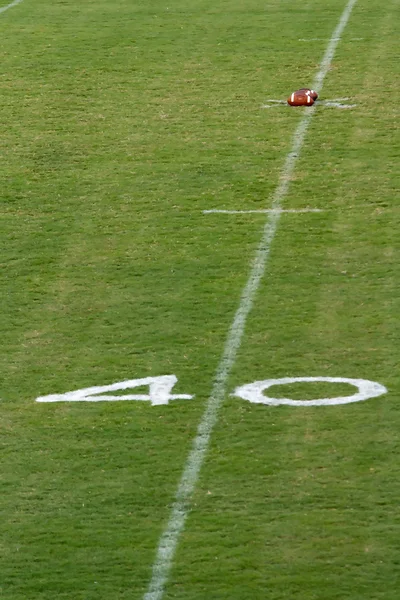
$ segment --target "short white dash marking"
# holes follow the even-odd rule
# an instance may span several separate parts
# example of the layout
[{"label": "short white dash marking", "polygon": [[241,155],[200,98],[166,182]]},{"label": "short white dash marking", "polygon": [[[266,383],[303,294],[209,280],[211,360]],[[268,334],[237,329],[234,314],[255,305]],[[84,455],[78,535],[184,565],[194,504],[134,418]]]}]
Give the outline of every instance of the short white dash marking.
[{"label": "short white dash marking", "polygon": [[327,107],[332,107],[342,109],[350,109],[354,108],[358,105],[356,104],[344,104],[339,102],[333,101],[320,101],[320,103]]},{"label": "short white dash marking", "polygon": [[[144,600],[161,600],[168,580],[176,548],[190,509],[190,503],[208,447],[212,431],[218,419],[218,413],[226,393],[226,384],[240,347],[247,319],[264,273],[270,250],[279,222],[281,210],[273,210],[268,216],[259,245],[252,263],[248,279],[242,293],[238,308],[227,336],[222,356],[217,369],[212,390],[186,462],[171,510],[168,522],[161,536],[153,566],[152,575]],[[290,152],[286,157],[280,176],[278,185],[272,197],[272,209],[279,209],[288,192],[293,172],[315,109],[314,104],[302,117],[294,133]],[[316,75],[312,89],[321,90],[339,41],[345,28],[357,0],[349,0],[343,12],[325,51],[319,70]]]},{"label": "short white dash marking", "polygon": [[[301,42],[320,41],[327,41],[327,38],[301,38],[297,40]],[[351,38],[346,41],[362,41],[364,38],[359,37],[361,38],[354,37],[356,38]],[[340,37],[339,39],[333,41],[340,41]]]},{"label": "short white dash marking", "polygon": [[265,109],[267,108],[271,108],[280,105],[284,105],[288,107],[289,106],[287,102],[288,101],[281,100],[272,99],[265,101],[268,103],[263,105],[260,107]]},{"label": "short white dash marking", "polygon": [[22,2],[24,0],[15,0],[9,4],[5,6],[0,8],[0,13],[2,13],[15,6]]},{"label": "short white dash marking", "polygon": [[[315,104],[319,106],[339,108],[340,109],[348,109],[355,108],[358,104],[344,104],[342,103],[349,100],[348,96],[345,98],[337,98],[329,100],[321,100],[319,99],[315,100]],[[266,109],[280,106],[284,105],[289,108],[287,101],[274,99],[266,100],[267,104],[261,105],[261,108]]]},{"label": "short white dash marking", "polygon": [[203,214],[267,214],[275,212],[286,213],[320,213],[324,210],[315,208],[294,209],[290,209],[272,208],[273,209],[243,210],[234,210],[216,209],[202,210]]}]

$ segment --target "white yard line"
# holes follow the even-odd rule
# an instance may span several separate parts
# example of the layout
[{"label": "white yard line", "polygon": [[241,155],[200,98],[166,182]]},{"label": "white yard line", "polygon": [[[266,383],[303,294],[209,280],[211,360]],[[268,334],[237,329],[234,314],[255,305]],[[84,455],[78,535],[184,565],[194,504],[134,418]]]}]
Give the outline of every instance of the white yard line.
[{"label": "white yard line", "polygon": [[9,5],[2,7],[0,7],[0,13],[2,13],[15,6],[22,2],[24,0],[14,0],[14,1],[9,4]]},{"label": "white yard line", "polygon": [[[327,38],[321,38],[315,37],[317,38],[301,38],[297,41],[303,42],[318,41],[327,41]],[[350,38],[350,39],[346,41],[361,41],[365,38]],[[339,41],[340,41],[341,38],[340,37],[336,40]]]},{"label": "white yard line", "polygon": [[273,208],[271,209],[247,210],[236,210],[218,209],[214,209],[202,210],[203,214],[268,214],[273,212],[288,213],[320,213],[324,210],[315,208],[293,209],[289,209]]},{"label": "white yard line", "polygon": [[[265,225],[260,243],[255,255],[247,282],[243,290],[238,308],[227,336],[221,360],[217,369],[212,390],[186,462],[171,510],[169,519],[165,529],[161,536],[153,566],[152,575],[144,600],[161,600],[168,580],[177,545],[190,509],[191,497],[197,483],[199,475],[208,447],[212,431],[217,421],[218,413],[226,393],[226,384],[243,337],[246,321],[251,309],[262,278],[281,214],[281,205],[288,192],[293,171],[303,145],[308,128],[315,111],[315,104],[305,112],[294,134],[291,149],[285,160],[280,176],[279,183],[272,198],[272,209]],[[357,0],[349,0],[331,37],[322,60],[320,68],[311,87],[320,91],[341,37]]]},{"label": "white yard line", "polygon": [[349,109],[356,108],[358,104],[345,104],[338,102],[333,101],[329,101],[325,100],[327,101],[321,101],[321,105],[322,104],[326,107],[332,107],[342,109]]}]

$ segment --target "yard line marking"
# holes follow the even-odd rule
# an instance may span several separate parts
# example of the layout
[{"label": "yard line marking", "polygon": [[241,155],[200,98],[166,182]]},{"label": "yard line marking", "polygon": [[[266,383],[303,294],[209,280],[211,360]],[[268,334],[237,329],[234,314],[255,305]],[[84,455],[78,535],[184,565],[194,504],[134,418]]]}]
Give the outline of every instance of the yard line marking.
[{"label": "yard line marking", "polygon": [[[342,101],[346,101],[350,99],[348,98],[337,98],[329,100],[322,100],[318,99],[314,102],[320,106],[333,107],[341,109],[354,108],[358,105],[356,104],[342,104]],[[261,105],[261,108],[266,109],[285,105],[286,107],[290,107],[289,106],[288,102],[284,100],[272,99],[268,99],[266,104]],[[293,93],[291,96],[291,101],[293,101]]]},{"label": "yard line marking", "polygon": [[271,209],[247,210],[234,210],[216,209],[202,210],[203,214],[268,214],[273,212],[288,213],[318,213],[323,212],[323,209],[312,208],[296,209],[289,209],[273,208]]},{"label": "yard line marking", "polygon": [[0,13],[2,13],[18,4],[22,2],[24,0],[15,0],[8,5],[0,8]]},{"label": "yard line marking", "polygon": [[342,109],[351,109],[357,107],[357,104],[345,104],[338,102],[325,100],[327,101],[321,101],[321,105],[322,104],[327,107],[332,107]]},{"label": "yard line marking", "polygon": [[[328,101],[333,101],[338,102],[347,101],[351,99],[348,97],[343,97],[339,98],[335,98]],[[319,102],[325,102],[328,100],[321,100]]]},{"label": "yard line marking", "polygon": [[[326,38],[319,38],[315,37],[317,38],[301,38],[297,40],[301,42],[320,41],[325,41],[328,39]],[[359,37],[360,38],[354,37],[356,38],[351,38],[348,40],[346,41],[361,41],[365,38]],[[336,40],[334,41],[340,41],[340,37]]]},{"label": "yard line marking", "polygon": [[[262,278],[281,214],[280,207],[289,189],[291,178],[315,109],[315,104],[305,113],[294,133],[291,150],[286,157],[280,176],[278,185],[272,197],[272,210],[264,227],[263,234],[252,264],[248,280],[243,290],[238,308],[227,336],[222,356],[216,372],[214,384],[185,465],[172,507],[167,525],[160,539],[155,560],[153,564],[152,575],[144,600],[161,600],[167,583],[179,537],[183,530],[190,507],[191,496],[198,480],[200,470],[205,457],[213,428],[217,421],[218,412],[225,396],[227,381],[235,361],[237,352],[241,344],[247,318],[251,309]],[[337,46],[357,0],[349,0],[331,37],[322,60],[320,68],[316,75],[312,88],[320,90],[327,74]]]}]

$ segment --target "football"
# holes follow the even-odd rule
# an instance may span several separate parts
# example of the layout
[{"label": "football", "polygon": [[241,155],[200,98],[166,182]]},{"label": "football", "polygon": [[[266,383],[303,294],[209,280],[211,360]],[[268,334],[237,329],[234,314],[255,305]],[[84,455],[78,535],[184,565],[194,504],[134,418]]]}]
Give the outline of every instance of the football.
[{"label": "football", "polygon": [[293,92],[287,101],[290,106],[311,106],[314,104],[314,100],[310,94],[303,90],[299,90],[295,92]]},{"label": "football", "polygon": [[309,88],[302,88],[297,91],[301,92],[305,92],[307,93],[312,97],[314,101],[318,98],[318,94],[316,91]]}]

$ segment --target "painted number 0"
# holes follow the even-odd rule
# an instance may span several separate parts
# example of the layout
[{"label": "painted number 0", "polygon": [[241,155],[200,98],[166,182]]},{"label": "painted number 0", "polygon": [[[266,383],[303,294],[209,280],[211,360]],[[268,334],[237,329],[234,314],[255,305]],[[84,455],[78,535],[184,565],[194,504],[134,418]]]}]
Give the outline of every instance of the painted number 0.
[{"label": "painted number 0", "polygon": [[[387,389],[381,384],[367,380],[336,377],[288,377],[279,379],[270,379],[259,381],[236,388],[233,395],[249,401],[253,403],[259,403],[274,406],[280,405],[301,406],[315,406],[344,404],[362,401],[379,396],[387,392]],[[359,390],[351,396],[340,396],[332,398],[322,398],[308,401],[302,400],[295,400],[288,398],[276,398],[265,395],[263,392],[272,386],[299,383],[306,382],[310,383],[317,382],[340,383],[350,384]]]}]

